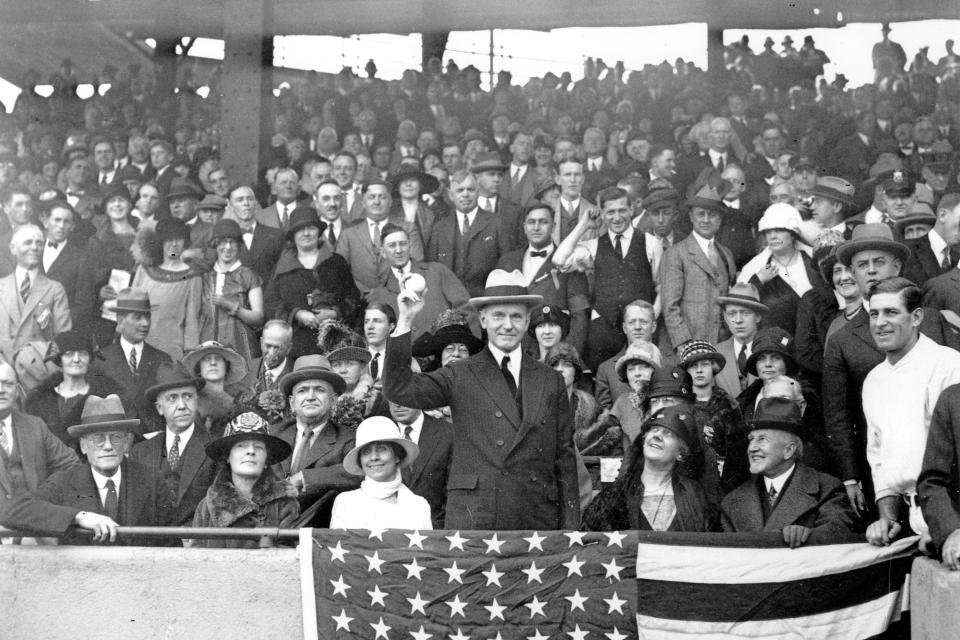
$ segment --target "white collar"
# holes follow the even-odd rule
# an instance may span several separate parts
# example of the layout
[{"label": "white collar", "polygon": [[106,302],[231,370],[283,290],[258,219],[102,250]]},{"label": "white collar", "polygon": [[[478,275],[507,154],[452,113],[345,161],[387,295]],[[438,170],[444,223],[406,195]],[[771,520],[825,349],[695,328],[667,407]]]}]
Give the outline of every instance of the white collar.
[{"label": "white collar", "polygon": [[[195,430],[195,425],[191,424],[187,429],[180,433],[179,450],[181,457],[183,456],[188,443],[192,436]],[[176,434],[167,428],[165,431],[166,451],[169,451],[173,445]]]},{"label": "white collar", "polygon": [[947,248],[947,244],[935,229],[936,228],[931,228],[927,235],[930,245],[937,260],[939,262],[943,254],[943,250]]},{"label": "white collar", "polygon": [[456,213],[458,216],[467,215],[468,219],[472,221],[476,215],[479,210],[479,206],[475,206],[472,210],[468,212],[464,212],[457,210]]},{"label": "white collar", "polygon": [[487,346],[493,356],[498,367],[500,367],[502,361],[505,356],[510,356],[510,361],[508,367],[515,379],[518,385],[520,380],[520,368],[522,355],[522,351],[519,347],[509,354],[501,350],[488,341]]},{"label": "white collar", "polygon": [[424,421],[424,415],[422,411],[418,411],[417,418],[412,422],[408,424],[401,424],[400,427],[401,434],[405,432],[407,427],[411,427],[410,438],[413,442],[418,444]]},{"label": "white collar", "polygon": [[765,477],[764,478],[765,487],[768,494],[771,484],[775,490],[778,496],[782,493],[785,484],[796,467],[796,464],[792,464],[789,469],[773,478]]},{"label": "white collar", "polygon": [[18,285],[22,282],[25,274],[29,274],[31,286],[35,284],[37,279],[39,275],[39,267],[31,269],[26,269],[18,265],[15,269],[16,273],[16,278]]},{"label": "white collar", "polygon": [[[626,245],[631,241],[634,229],[632,225],[628,225],[627,229],[620,233],[622,240],[622,244]],[[610,240],[612,244],[615,243],[617,234],[612,231],[608,230],[608,235]]]},{"label": "white collar", "polygon": [[[330,419],[322,421],[324,422],[311,428],[310,429],[312,437],[320,433],[328,422]],[[298,435],[304,432],[308,427],[297,420],[296,424],[297,426]]]},{"label": "white collar", "polygon": [[284,369],[287,362],[286,357],[275,367],[267,370],[275,379],[279,379],[282,374]]},{"label": "white collar", "polygon": [[123,351],[128,359],[131,348],[137,352],[138,356],[142,354],[143,347],[144,343],[142,342],[134,344],[130,342],[122,336],[120,336],[120,344]]},{"label": "white collar", "polygon": [[108,477],[103,475],[97,470],[92,467],[91,468],[93,479],[99,491],[102,491],[106,489],[106,484],[108,480],[113,480],[116,490],[119,491],[122,478],[122,467],[118,467],[113,476]]},{"label": "white collar", "polygon": [[577,196],[576,200],[570,201],[561,196],[560,200],[562,205],[568,210],[572,211],[578,209],[580,204],[581,198]]},{"label": "white collar", "polygon": [[214,265],[214,269],[217,273],[221,273],[223,274],[232,272],[237,270],[243,266],[240,260],[236,260],[232,265],[225,269],[223,269],[218,260]]},{"label": "white collar", "polygon": [[728,151],[717,151],[711,147],[708,151],[709,155],[712,160],[715,160],[720,157],[726,158],[728,154]]},{"label": "white collar", "polygon": [[690,235],[692,236],[699,246],[705,255],[709,256],[709,250],[710,246],[714,241],[714,239],[707,239],[701,236],[694,230]]}]

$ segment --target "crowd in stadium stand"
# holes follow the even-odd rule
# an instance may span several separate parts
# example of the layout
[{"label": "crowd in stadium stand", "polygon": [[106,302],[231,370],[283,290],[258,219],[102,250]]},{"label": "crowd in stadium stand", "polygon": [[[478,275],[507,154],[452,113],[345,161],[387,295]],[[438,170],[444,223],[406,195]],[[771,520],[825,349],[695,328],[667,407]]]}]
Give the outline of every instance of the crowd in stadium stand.
[{"label": "crowd in stadium stand", "polygon": [[[517,87],[506,70],[484,91],[479,70],[437,60],[392,82],[346,69],[332,77],[313,74],[280,89],[269,107],[271,128],[256,184],[238,182],[220,163],[219,92],[215,76],[204,99],[188,74],[173,93],[163,93],[143,68],[104,69],[89,100],[76,97],[77,74],[66,60],[45,98],[26,86],[10,115],[0,116],[0,415],[0,517],[25,532],[61,532],[74,542],[114,539],[118,524],[396,528],[776,531],[788,546],[864,539],[879,546],[913,532],[952,569],[960,567],[957,449],[960,396],[960,196],[955,149],[960,145],[960,55],[930,61],[925,47],[910,62],[885,25],[872,53],[875,82],[857,87],[822,77],[829,58],[808,35],[797,49],[789,36],[754,53],[746,36],[724,50],[725,69],[707,72],[681,60],[630,71],[589,58],[580,79],[548,73]],[[186,539],[186,545],[252,544]]]}]

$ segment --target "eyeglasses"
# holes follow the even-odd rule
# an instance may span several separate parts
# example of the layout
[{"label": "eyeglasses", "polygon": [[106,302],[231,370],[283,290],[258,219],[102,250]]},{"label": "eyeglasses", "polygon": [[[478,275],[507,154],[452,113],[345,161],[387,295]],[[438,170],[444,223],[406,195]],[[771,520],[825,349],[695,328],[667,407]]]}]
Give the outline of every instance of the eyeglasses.
[{"label": "eyeglasses", "polygon": [[125,432],[111,432],[107,433],[96,433],[85,436],[92,444],[99,447],[104,445],[108,438],[114,444],[120,444],[125,440],[128,434]]}]

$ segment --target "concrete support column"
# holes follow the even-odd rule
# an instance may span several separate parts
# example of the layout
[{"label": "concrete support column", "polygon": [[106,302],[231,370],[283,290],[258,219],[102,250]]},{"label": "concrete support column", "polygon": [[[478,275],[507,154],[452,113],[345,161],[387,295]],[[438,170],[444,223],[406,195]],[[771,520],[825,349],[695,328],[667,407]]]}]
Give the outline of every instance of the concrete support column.
[{"label": "concrete support column", "polygon": [[724,61],[723,52],[724,48],[723,35],[723,29],[713,27],[708,24],[707,37],[707,48],[708,70],[712,72],[719,72],[723,70],[724,66]]},{"label": "concrete support column", "polygon": [[233,182],[254,186],[258,180],[265,153],[269,152],[270,118],[270,102],[272,97],[273,31],[273,0],[225,0],[223,4],[223,17],[225,50],[221,81],[221,162]]}]

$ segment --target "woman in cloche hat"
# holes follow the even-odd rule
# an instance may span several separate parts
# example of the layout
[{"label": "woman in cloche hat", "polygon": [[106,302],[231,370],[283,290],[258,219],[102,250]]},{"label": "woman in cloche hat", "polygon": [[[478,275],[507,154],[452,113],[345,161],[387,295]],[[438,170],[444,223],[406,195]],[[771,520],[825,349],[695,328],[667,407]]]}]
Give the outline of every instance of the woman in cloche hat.
[{"label": "woman in cloche hat", "polygon": [[330,528],[359,529],[400,529],[431,530],[432,526],[430,506],[425,499],[411,492],[402,482],[401,469],[412,464],[419,454],[418,445],[411,440],[403,437],[396,423],[382,415],[366,418],[359,426],[356,435],[356,446],[347,453],[343,461],[344,469],[351,474],[364,477],[359,489],[341,493],[335,499],[332,510]]},{"label": "woman in cloche hat", "polygon": [[[291,446],[284,440],[269,434],[267,421],[255,411],[242,411],[234,416],[226,425],[223,436],[206,445],[206,455],[217,462],[216,473],[204,499],[198,504],[192,527],[219,527],[252,528],[257,527],[292,528],[299,515],[299,505],[295,488],[275,473],[271,468],[291,455]],[[260,544],[255,540],[193,539],[189,545],[210,548],[256,548]]]}]

